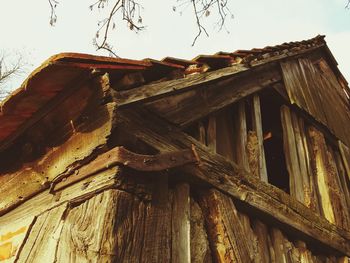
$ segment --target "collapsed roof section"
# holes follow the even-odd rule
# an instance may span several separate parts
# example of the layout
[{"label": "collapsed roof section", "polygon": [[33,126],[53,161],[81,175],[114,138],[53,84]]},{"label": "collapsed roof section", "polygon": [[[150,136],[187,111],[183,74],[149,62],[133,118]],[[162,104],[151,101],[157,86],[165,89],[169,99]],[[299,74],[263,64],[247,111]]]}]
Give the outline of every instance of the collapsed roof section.
[{"label": "collapsed roof section", "polygon": [[[227,76],[231,76],[255,69],[264,64],[271,63],[295,56],[321,49],[326,54],[328,63],[346,93],[348,89],[347,84],[337,67],[337,63],[328,48],[323,35],[311,39],[298,42],[292,42],[274,46],[268,46],[262,49],[240,50],[231,53],[227,52],[219,52],[213,55],[201,55],[191,60],[185,60],[167,57],[160,61],[149,59],[145,59],[140,61],[124,59],[104,57],[73,53],[64,53],[53,56],[45,62],[25,80],[22,86],[1,103],[0,122],[0,150],[6,148],[15,138],[19,130],[23,130],[30,126],[30,123],[37,121],[32,119],[43,107],[49,105],[51,100],[65,92],[97,75],[109,73],[114,88],[120,92],[117,99],[119,106],[130,105],[140,100],[144,101],[152,97],[152,101],[170,94],[175,94],[199,86],[205,85],[212,81],[220,79],[224,80]],[[312,109],[300,100],[301,90],[298,94],[289,93],[290,101],[296,104],[314,116],[317,120],[331,128],[332,132],[336,133],[325,117],[317,114],[317,107]],[[166,89],[159,89],[159,85],[169,87]],[[350,116],[345,116],[344,121],[350,120]],[[186,122],[180,119],[179,124],[186,124]],[[344,138],[347,134],[342,134],[337,137]],[[347,95],[341,94],[346,99]]]}]

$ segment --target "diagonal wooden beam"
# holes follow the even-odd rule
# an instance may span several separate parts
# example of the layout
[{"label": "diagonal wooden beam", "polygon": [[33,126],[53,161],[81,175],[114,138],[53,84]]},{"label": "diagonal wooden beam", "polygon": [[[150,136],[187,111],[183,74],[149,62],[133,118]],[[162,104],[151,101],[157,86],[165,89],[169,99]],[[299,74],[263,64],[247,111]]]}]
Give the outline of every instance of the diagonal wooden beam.
[{"label": "diagonal wooden beam", "polygon": [[119,92],[118,96],[116,101],[119,107],[128,107],[132,105],[137,104],[144,103],[157,100],[166,96],[176,94],[183,92],[188,91],[202,85],[206,85],[211,83],[219,79],[226,79],[243,72],[250,69],[242,65],[237,65],[201,74],[197,74],[188,76],[182,79],[178,79],[148,84],[140,87],[129,90]]},{"label": "diagonal wooden beam", "polygon": [[189,165],[181,167],[182,172],[190,175],[199,180],[216,188],[235,199],[246,209],[252,213],[257,214],[276,224],[282,225],[287,232],[320,245],[325,248],[332,249],[350,256],[350,233],[331,224],[324,218],[316,214],[301,203],[297,201],[281,190],[273,186],[259,180],[223,157],[210,151],[208,148],[184,133],[174,126],[155,116],[144,110],[135,108],[134,110],[129,110],[119,111],[119,116],[117,121],[124,132],[134,136],[161,152],[168,152],[176,150],[187,149],[194,145],[202,163],[199,166]]}]

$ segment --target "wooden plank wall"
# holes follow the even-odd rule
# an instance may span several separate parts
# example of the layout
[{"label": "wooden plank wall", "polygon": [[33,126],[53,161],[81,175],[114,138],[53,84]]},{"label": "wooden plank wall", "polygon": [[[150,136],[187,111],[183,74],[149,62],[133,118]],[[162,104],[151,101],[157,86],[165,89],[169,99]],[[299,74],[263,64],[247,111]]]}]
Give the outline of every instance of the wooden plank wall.
[{"label": "wooden plank wall", "polygon": [[296,104],[309,113],[318,121],[327,126],[333,134],[347,145],[350,146],[350,129],[343,129],[350,124],[350,118],[349,101],[346,97],[340,84],[332,73],[328,70],[324,72],[321,70],[308,59],[297,59],[295,60],[290,60],[281,63],[281,64],[285,86],[291,102]]},{"label": "wooden plank wall", "polygon": [[[109,178],[121,170],[117,167],[110,169],[109,173],[96,174],[63,190],[50,200],[50,193],[44,193],[24,203],[10,213],[0,218],[0,239],[13,244],[10,255],[9,245],[0,247],[0,262],[48,262],[201,262],[238,262],[242,263],[251,262],[261,263],[280,262],[328,262],[333,263],[348,262],[346,257],[335,256],[326,251],[322,252],[312,250],[307,243],[290,237],[281,229],[242,212],[232,198],[215,189],[203,188],[185,183],[169,183],[166,174],[157,174],[152,177],[153,184],[151,196],[146,200],[133,188],[129,188],[128,192],[118,189],[97,190],[117,185]],[[28,218],[19,223],[10,221],[26,211]],[[30,209],[35,203],[38,209]],[[7,228],[11,233],[4,232]],[[125,173],[128,177],[133,175]]]},{"label": "wooden plank wall", "polygon": [[333,146],[327,141],[322,133],[313,125],[307,123],[287,106],[282,106],[281,111],[281,115],[284,137],[284,147],[288,170],[290,178],[291,195],[304,204],[325,217],[328,221],[345,229],[349,229],[350,218],[349,213],[350,209],[349,202],[349,181],[346,177],[345,168],[341,159],[339,149],[337,145]]},{"label": "wooden plank wall", "polygon": [[[340,257],[321,255],[310,250],[304,241],[290,238],[284,233],[282,229],[268,225],[257,218],[246,214],[238,210],[234,201],[224,194],[217,190],[211,189],[197,191],[195,196],[205,220],[206,233],[205,238],[208,239],[205,243],[205,260],[202,252],[202,262],[277,262],[348,262],[346,257]],[[242,100],[240,103],[216,115],[210,115],[207,128],[201,121],[199,126],[199,131],[197,139],[208,146],[212,151],[220,153],[227,158],[235,161],[247,169],[254,170],[260,178],[261,169],[257,169],[260,156],[258,138],[255,131],[247,131],[245,108],[245,104]],[[211,258],[213,261],[208,260],[209,254],[206,242],[210,242],[209,243]],[[250,141],[256,141],[250,146],[248,137],[255,138]],[[311,169],[304,161],[303,169]],[[247,161],[255,158],[255,162],[251,161]],[[299,119],[301,128],[303,124]],[[192,247],[197,244],[191,243]],[[249,165],[253,163],[256,167]],[[233,133],[227,132],[235,130]],[[246,145],[241,144],[246,141]],[[236,150],[232,154],[232,149]],[[259,112],[258,108],[255,112]]]}]

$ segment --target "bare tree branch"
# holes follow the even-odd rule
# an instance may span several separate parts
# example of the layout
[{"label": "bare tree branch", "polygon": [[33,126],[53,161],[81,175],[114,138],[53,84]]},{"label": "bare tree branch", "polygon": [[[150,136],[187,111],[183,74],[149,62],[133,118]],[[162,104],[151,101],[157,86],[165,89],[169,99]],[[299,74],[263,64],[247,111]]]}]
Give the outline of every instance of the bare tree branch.
[{"label": "bare tree branch", "polygon": [[57,6],[59,2],[56,0],[48,0],[50,7],[50,25],[53,26],[54,26],[57,21],[57,16],[55,11]]},{"label": "bare tree branch", "polygon": [[347,3],[345,7],[346,9],[350,9],[350,0],[347,0]]},{"label": "bare tree branch", "polygon": [[10,63],[6,61],[8,61],[8,57],[6,56],[4,52],[0,52],[0,99],[5,97],[7,96],[9,92],[7,92],[4,88],[6,83],[12,79],[13,78],[21,74],[22,73],[22,69],[24,66],[23,60],[21,55],[18,55],[14,62]]},{"label": "bare tree branch", "polygon": [[[109,9],[108,15],[102,20],[98,22],[98,28],[95,36],[93,39],[93,43],[97,50],[105,50],[109,52],[111,56],[117,56],[112,45],[108,41],[110,31],[116,28],[116,21],[122,21],[127,25],[129,29],[137,33],[145,28],[142,24],[142,12],[143,8],[139,0],[95,0],[89,7],[91,11],[98,9],[98,10],[105,9]],[[196,25],[198,31],[191,45],[194,46],[197,40],[202,34],[204,32],[206,36],[210,36],[203,24],[203,19],[215,11],[218,18],[217,26],[218,24],[220,30],[224,27],[227,16],[229,13],[233,19],[233,17],[227,5],[229,0],[176,0],[177,5],[173,7],[174,11],[180,10],[180,14],[191,5],[194,16]],[[59,3],[59,0],[48,0],[50,7],[50,25],[54,25],[57,21],[56,8]]]}]

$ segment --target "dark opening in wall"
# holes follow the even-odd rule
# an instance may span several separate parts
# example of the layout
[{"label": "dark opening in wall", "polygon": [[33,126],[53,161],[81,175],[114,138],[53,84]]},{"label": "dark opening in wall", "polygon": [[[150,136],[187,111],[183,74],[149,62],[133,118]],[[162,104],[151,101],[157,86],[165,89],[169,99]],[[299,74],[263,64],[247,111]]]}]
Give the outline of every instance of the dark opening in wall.
[{"label": "dark opening in wall", "polygon": [[264,141],[264,147],[267,170],[268,178],[268,182],[288,193],[290,192],[289,183],[289,175],[287,170],[283,146],[283,134],[280,109],[283,103],[283,99],[274,89],[267,89],[260,94],[262,122]]}]

